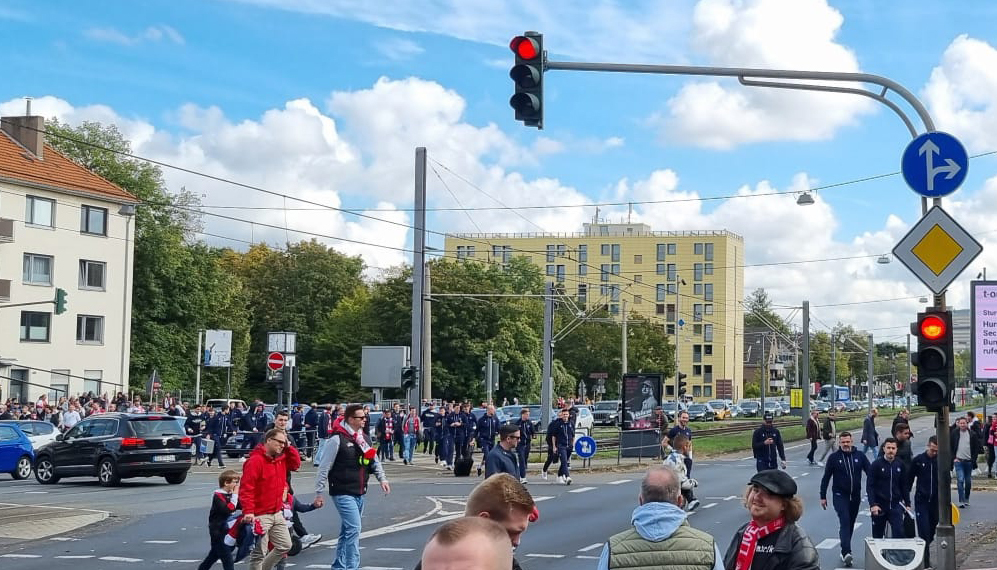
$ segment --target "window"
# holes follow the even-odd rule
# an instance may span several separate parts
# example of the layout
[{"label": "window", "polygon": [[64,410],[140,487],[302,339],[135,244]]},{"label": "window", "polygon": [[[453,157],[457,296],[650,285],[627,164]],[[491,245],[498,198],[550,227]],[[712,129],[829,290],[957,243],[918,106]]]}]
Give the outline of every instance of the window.
[{"label": "window", "polygon": [[103,329],[104,319],[102,316],[82,315],[78,315],[77,320],[77,328],[76,339],[78,343],[93,344],[103,344]]},{"label": "window", "polygon": [[620,298],[620,290],[619,285],[612,285],[609,292],[610,294],[610,300],[613,302],[619,302]]},{"label": "window", "polygon": [[587,245],[578,245],[578,262],[587,262]]},{"label": "window", "polygon": [[107,216],[108,210],[104,208],[99,208],[85,205],[81,207],[81,232],[89,234],[107,236]]},{"label": "window", "polygon": [[643,281],[643,276],[639,274],[635,275],[634,276],[634,282],[637,283],[642,283]]},{"label": "window", "polygon": [[621,258],[621,248],[620,244],[612,244],[611,249],[611,261],[616,262],[620,262]]},{"label": "window", "polygon": [[577,287],[577,295],[578,299],[581,303],[585,303],[587,299],[587,284],[579,284]]},{"label": "window", "polygon": [[675,281],[676,279],[677,268],[676,264],[669,263],[667,266],[667,281]]},{"label": "window", "polygon": [[712,304],[706,304],[705,307],[705,314],[708,315],[713,315],[714,313],[714,305]]},{"label": "window", "polygon": [[666,305],[666,321],[673,322],[676,320],[676,305],[671,303]]},{"label": "window", "polygon": [[610,314],[614,315],[618,315],[620,311],[620,309],[619,304],[610,304],[609,306],[609,310]]},{"label": "window", "polygon": [[712,398],[713,396],[712,386],[703,386],[703,396],[707,398]]},{"label": "window", "polygon": [[692,372],[693,376],[702,376],[702,366],[700,365],[693,365],[692,370]]},{"label": "window", "polygon": [[642,295],[634,295],[634,303],[635,305],[639,305],[642,304]]},{"label": "window", "polygon": [[666,334],[670,335],[674,335],[675,333],[675,324],[666,324]]},{"label": "window", "polygon": [[713,348],[711,344],[708,344],[703,346],[703,352],[704,356],[712,356],[713,354]]},{"label": "window", "polygon": [[546,265],[546,274],[547,276],[551,276],[555,275],[555,269],[556,271],[555,265],[551,264],[547,264],[549,265]]},{"label": "window", "polygon": [[656,249],[656,260],[660,262],[665,261],[666,257],[666,244],[657,244]]},{"label": "window", "polygon": [[25,223],[29,225],[50,227],[54,227],[55,200],[42,198],[31,196],[26,196],[26,212]]},{"label": "window", "polygon": [[638,254],[635,254],[634,257],[634,264],[642,264],[642,255]]},{"label": "window", "polygon": [[551,263],[555,261],[556,249],[555,245],[546,245],[546,262]]},{"label": "window", "polygon": [[656,301],[661,302],[665,300],[665,284],[656,284]]},{"label": "window", "polygon": [[705,248],[704,259],[707,261],[712,261],[714,258],[714,243],[705,243]]},{"label": "window", "polygon": [[494,257],[498,257],[502,255],[503,247],[504,246],[494,245],[492,247],[492,256]]},{"label": "window", "polygon": [[[712,342],[714,338],[713,339],[713,334],[714,326],[711,324],[705,324],[704,327],[704,342]],[[712,346],[711,349],[712,352]]]},{"label": "window", "polygon": [[661,275],[667,274],[666,273],[666,264],[662,263],[658,263],[657,265],[656,263],[656,274]]},{"label": "window", "polygon": [[600,277],[601,281],[609,281],[610,268],[610,264],[601,264],[601,275]]},{"label": "window", "polygon": [[702,397],[702,387],[698,385],[692,387],[693,389],[693,397]]},{"label": "window", "polygon": [[556,246],[556,253],[558,257],[562,257],[562,258],[566,256],[566,245],[561,244]]},{"label": "window", "polygon": [[694,255],[703,255],[704,249],[704,244],[702,243],[695,243],[694,246]]},{"label": "window", "polygon": [[620,275],[620,264],[616,263],[611,265],[611,273],[614,275]]},{"label": "window", "polygon": [[470,258],[475,256],[475,246],[457,246],[457,259],[463,259]]},{"label": "window", "polygon": [[23,282],[27,284],[43,285],[52,286],[52,273],[53,257],[44,255],[25,253],[23,259]]},{"label": "window", "polygon": [[50,329],[51,313],[27,311],[22,311],[20,323],[20,340],[23,342],[48,342],[50,338]]},{"label": "window", "polygon": [[492,257],[501,257],[503,262],[507,263],[511,260],[512,254],[512,247],[505,245],[492,245]]},{"label": "window", "polygon": [[611,248],[610,244],[601,244],[600,249],[601,247],[600,252],[602,256],[606,256],[610,255],[611,249]]},{"label": "window", "polygon": [[69,376],[71,370],[65,369],[52,369],[50,377],[50,388],[48,392],[49,403],[57,404],[59,396],[68,396]]},{"label": "window", "polygon": [[20,439],[20,435],[11,427],[7,426],[0,426],[0,441],[16,441]]},{"label": "window", "polygon": [[693,362],[698,363],[702,362],[703,351],[702,350],[702,345],[697,344],[693,346]]},{"label": "window", "polygon": [[677,244],[673,243],[669,243],[668,245],[667,243],[667,254],[670,255],[676,255],[677,253]]},{"label": "window", "polygon": [[610,290],[610,286],[608,285],[600,285],[600,295],[602,296],[606,296],[609,294]]},{"label": "window", "polygon": [[707,275],[713,275],[714,273],[714,264],[712,263],[705,263],[704,266],[704,274]]},{"label": "window", "polygon": [[713,370],[712,372],[713,365],[704,365],[704,382],[712,383],[713,379]]},{"label": "window", "polygon": [[556,266],[556,280],[559,282],[563,282],[565,279],[566,270],[566,266],[562,264]]},{"label": "window", "polygon": [[673,282],[671,282],[667,284],[668,295],[669,294],[677,294],[677,284]]},{"label": "window", "polygon": [[578,270],[577,274],[581,276],[586,275],[587,275],[587,267],[589,267],[585,264],[579,264],[578,266]]},{"label": "window", "polygon": [[603,236],[608,236],[609,234],[609,230],[608,226],[602,225],[599,227],[600,235]]},{"label": "window", "polygon": [[694,295],[699,296],[703,294],[703,285],[699,283],[695,283],[697,284],[694,284]]},{"label": "window", "polygon": [[83,376],[84,378],[83,389],[84,393],[88,392],[92,392],[97,395],[101,393],[102,370],[84,370]]},{"label": "window", "polygon": [[702,333],[702,324],[694,324],[693,327],[693,334],[697,336],[701,335]]},{"label": "window", "polygon": [[714,301],[713,294],[713,283],[705,283],[704,286],[704,300],[709,301]]},{"label": "window", "polygon": [[703,315],[703,304],[694,304],[694,312],[693,316],[695,321],[702,321]]},{"label": "window", "polygon": [[656,306],[655,310],[655,314],[662,315],[660,314],[665,314],[665,305],[661,303],[657,303]]},{"label": "window", "polygon": [[693,281],[703,281],[703,263],[694,263],[694,272]]}]

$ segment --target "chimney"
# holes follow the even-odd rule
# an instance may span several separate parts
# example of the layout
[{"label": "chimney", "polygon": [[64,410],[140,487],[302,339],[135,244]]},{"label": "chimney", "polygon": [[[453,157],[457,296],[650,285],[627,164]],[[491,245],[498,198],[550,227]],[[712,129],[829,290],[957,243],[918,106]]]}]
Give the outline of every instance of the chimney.
[{"label": "chimney", "polygon": [[17,116],[0,118],[0,129],[28,150],[36,159],[43,159],[44,137],[44,118],[40,116]]}]

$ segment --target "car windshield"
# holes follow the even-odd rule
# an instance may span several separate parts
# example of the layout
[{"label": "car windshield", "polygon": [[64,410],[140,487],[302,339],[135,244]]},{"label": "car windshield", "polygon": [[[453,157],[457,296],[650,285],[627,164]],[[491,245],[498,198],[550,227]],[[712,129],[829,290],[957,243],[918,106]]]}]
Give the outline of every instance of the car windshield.
[{"label": "car windshield", "polygon": [[720,401],[711,401],[707,403],[707,404],[712,407],[716,407],[720,408],[724,407],[725,403],[726,402]]},{"label": "car windshield", "polygon": [[594,405],[594,410],[599,411],[614,411],[618,409],[618,403],[614,402],[601,402]]},{"label": "car windshield", "polygon": [[143,437],[170,436],[183,436],[184,432],[177,420],[172,417],[168,417],[150,416],[151,417],[133,418],[128,422],[135,436]]},{"label": "car windshield", "polygon": [[693,412],[701,412],[706,410],[706,406],[702,404],[694,404],[689,406],[688,411]]}]

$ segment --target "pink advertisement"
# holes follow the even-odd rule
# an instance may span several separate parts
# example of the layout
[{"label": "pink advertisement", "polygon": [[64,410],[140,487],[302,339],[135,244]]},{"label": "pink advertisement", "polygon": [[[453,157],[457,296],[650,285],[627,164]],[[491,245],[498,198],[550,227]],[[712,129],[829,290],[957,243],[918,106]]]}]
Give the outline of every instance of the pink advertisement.
[{"label": "pink advertisement", "polygon": [[972,283],[973,289],[973,324],[975,381],[997,381],[997,283],[990,282]]}]

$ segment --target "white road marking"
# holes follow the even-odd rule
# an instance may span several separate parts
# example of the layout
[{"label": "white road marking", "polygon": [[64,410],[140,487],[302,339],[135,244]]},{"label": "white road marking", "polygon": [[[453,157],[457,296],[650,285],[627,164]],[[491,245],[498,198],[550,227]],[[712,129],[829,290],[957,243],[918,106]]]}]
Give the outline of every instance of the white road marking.
[{"label": "white road marking", "polygon": [[839,539],[826,538],[814,547],[820,549],[832,549],[838,546],[840,542]]},{"label": "white road marking", "polygon": [[717,505],[718,503],[715,502],[704,505],[702,508],[704,509],[708,509],[713,507]]},{"label": "white road marking", "polygon": [[[369,566],[365,566],[360,568],[360,570],[403,570],[402,568],[394,567],[385,567]],[[320,564],[308,565],[307,568],[328,568],[330,565]]]},{"label": "white road marking", "polygon": [[738,497],[735,495],[731,495],[723,499],[724,501],[728,501],[737,499]]},{"label": "white road marking", "polygon": [[52,537],[48,540],[57,541],[62,541],[66,542],[73,541],[77,541],[81,540],[79,538],[63,537]]},{"label": "white road marking", "polygon": [[859,513],[859,515],[866,516],[871,516],[870,510],[866,509],[865,510],[861,510]]},{"label": "white road marking", "polygon": [[41,555],[29,554],[4,554],[0,556],[0,558],[7,558],[28,559],[41,558]]},{"label": "white road marking", "polygon": [[627,483],[633,481],[630,479],[623,479],[614,481],[606,483],[609,485],[617,485]]},{"label": "white road marking", "polygon": [[390,552],[410,552],[414,550],[414,548],[392,547],[381,547],[376,549],[377,551]]},{"label": "white road marking", "polygon": [[149,544],[160,544],[164,545],[173,544],[177,543],[179,541],[173,540],[148,540],[144,541],[144,543]]},{"label": "white road marking", "polygon": [[[193,559],[162,559],[158,561],[158,563],[171,564],[178,563],[191,564],[199,562],[199,560]],[[291,566],[293,563],[289,563],[284,566]]]},{"label": "white road marking", "polygon": [[601,543],[595,543],[586,547],[578,549],[578,552],[586,552],[603,546],[604,543],[599,542]]},{"label": "white road marking", "polygon": [[564,558],[565,555],[561,554],[527,554],[526,557],[543,558],[552,558],[557,559]]},{"label": "white road marking", "polygon": [[102,560],[107,561],[135,563],[144,561],[139,558],[134,558],[114,556],[105,556],[98,559]]},{"label": "white road marking", "polygon": [[804,477],[809,475],[809,472],[804,472],[800,475],[803,476],[804,476]]},{"label": "white road marking", "polygon": [[793,477],[791,478],[795,480],[799,478],[799,476],[792,476]]},{"label": "white road marking", "polygon": [[53,558],[60,559],[87,559],[94,558],[96,555],[58,555]]},{"label": "white road marking", "polygon": [[48,494],[48,491],[26,491],[28,492],[24,492],[23,494]]},{"label": "white road marking", "polygon": [[594,490],[597,488],[595,487],[582,487],[569,491],[569,493],[581,493],[589,491]]},{"label": "white road marking", "polygon": [[801,444],[788,447],[785,447],[785,449],[794,449],[807,446],[810,444],[808,443],[804,443],[806,444]]},{"label": "white road marking", "polygon": [[598,560],[601,558],[596,556],[582,555],[576,555],[577,560],[578,559],[593,560]]}]

